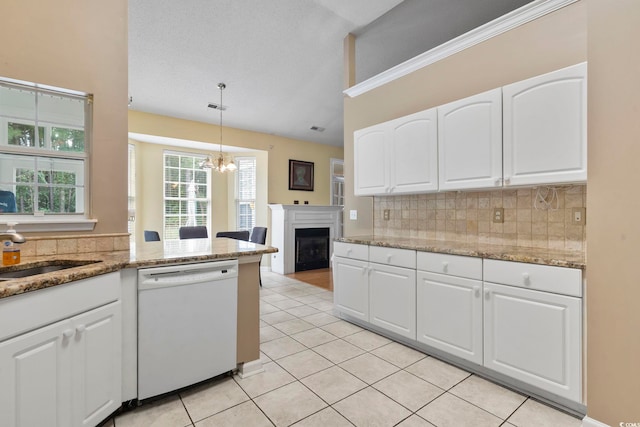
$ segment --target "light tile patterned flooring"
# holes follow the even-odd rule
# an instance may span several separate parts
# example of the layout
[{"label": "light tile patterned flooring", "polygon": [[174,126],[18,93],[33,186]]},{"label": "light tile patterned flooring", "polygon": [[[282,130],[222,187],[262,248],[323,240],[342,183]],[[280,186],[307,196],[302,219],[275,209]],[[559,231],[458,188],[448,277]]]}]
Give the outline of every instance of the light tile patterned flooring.
[{"label": "light tile patterned flooring", "polygon": [[186,427],[236,426],[247,427],[294,425],[298,427],[385,426],[413,427],[424,426],[463,426],[580,427],[580,420],[543,404],[347,322],[333,316],[333,293],[277,274],[263,272],[261,295],[261,351],[265,372],[243,379],[236,376],[217,379],[126,412],[104,424],[110,427]]}]

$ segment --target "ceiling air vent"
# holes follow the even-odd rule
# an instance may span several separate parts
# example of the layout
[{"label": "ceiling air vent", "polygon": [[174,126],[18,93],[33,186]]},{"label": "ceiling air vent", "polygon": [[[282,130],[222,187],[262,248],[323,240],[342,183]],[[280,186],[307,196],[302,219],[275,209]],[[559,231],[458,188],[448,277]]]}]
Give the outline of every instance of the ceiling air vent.
[{"label": "ceiling air vent", "polygon": [[312,126],[311,125],[310,130],[318,132],[322,132],[326,129],[325,128],[317,126]]},{"label": "ceiling air vent", "polygon": [[209,103],[208,106],[208,108],[224,111],[228,110],[227,109],[227,107],[223,105],[214,103]]}]

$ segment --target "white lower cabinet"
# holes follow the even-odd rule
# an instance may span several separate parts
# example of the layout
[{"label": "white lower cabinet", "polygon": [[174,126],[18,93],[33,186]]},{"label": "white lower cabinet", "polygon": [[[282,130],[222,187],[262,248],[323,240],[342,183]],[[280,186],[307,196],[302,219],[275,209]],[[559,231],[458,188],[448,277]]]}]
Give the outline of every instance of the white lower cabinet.
[{"label": "white lower cabinet", "polygon": [[369,296],[370,322],[374,325],[411,339],[416,339],[416,270],[407,268],[371,263],[369,277]]},{"label": "white lower cabinet", "polygon": [[[96,426],[121,406],[121,301],[116,301],[63,320],[18,335],[0,342],[0,426],[27,427],[54,426],[58,427],[81,426]],[[51,304],[60,304],[53,289],[34,292],[34,310],[38,310],[40,297],[47,296]],[[16,304],[28,303],[31,295],[16,296],[27,299],[15,300]],[[71,294],[62,294],[66,298]]]},{"label": "white lower cabinet", "polygon": [[484,367],[549,393],[546,397],[553,400],[553,395],[578,403],[582,401],[582,271],[576,269],[426,252],[370,246],[336,242],[335,253],[345,255],[334,259],[334,288],[335,308],[341,313]]},{"label": "white lower cabinet", "polygon": [[339,257],[335,257],[333,261],[333,278],[334,284],[341,284],[338,286],[334,286],[334,304],[336,309],[343,313],[363,321],[369,321],[369,300],[368,277],[368,261],[357,260],[353,259]]},{"label": "white lower cabinet", "polygon": [[577,402],[581,402],[581,334],[582,306],[580,298],[484,282],[484,365],[496,371],[561,396]]},{"label": "white lower cabinet", "polygon": [[483,364],[482,293],[482,281],[420,271],[417,275],[417,341],[478,364]]}]

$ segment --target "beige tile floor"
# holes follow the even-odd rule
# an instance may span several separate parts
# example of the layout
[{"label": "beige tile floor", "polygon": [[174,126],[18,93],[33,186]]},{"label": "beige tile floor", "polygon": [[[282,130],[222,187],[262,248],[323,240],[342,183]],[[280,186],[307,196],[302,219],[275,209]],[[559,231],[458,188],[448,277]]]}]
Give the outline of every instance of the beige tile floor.
[{"label": "beige tile floor", "polygon": [[298,427],[385,426],[413,427],[422,426],[461,426],[580,427],[580,420],[505,388],[333,316],[333,293],[274,273],[263,273],[261,295],[261,355],[265,369],[263,373],[243,379],[236,376],[216,379],[124,413],[107,422],[107,427],[181,427],[234,426],[249,427],[294,425]]}]

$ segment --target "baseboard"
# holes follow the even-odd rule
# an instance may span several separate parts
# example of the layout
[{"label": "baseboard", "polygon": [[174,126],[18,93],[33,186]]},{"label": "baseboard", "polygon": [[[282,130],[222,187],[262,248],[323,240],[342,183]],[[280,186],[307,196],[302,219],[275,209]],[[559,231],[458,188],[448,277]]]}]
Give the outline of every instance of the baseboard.
[{"label": "baseboard", "polygon": [[239,365],[238,370],[238,376],[241,378],[246,378],[265,371],[264,370],[263,365],[261,359],[257,359],[249,362],[245,362]]},{"label": "baseboard", "polygon": [[585,416],[582,421],[582,427],[610,427],[609,425],[596,420],[588,417],[589,416]]}]

